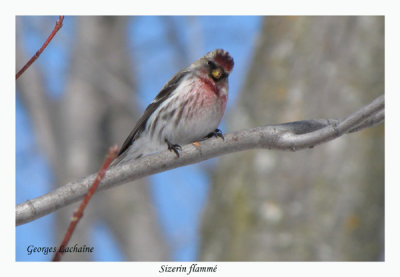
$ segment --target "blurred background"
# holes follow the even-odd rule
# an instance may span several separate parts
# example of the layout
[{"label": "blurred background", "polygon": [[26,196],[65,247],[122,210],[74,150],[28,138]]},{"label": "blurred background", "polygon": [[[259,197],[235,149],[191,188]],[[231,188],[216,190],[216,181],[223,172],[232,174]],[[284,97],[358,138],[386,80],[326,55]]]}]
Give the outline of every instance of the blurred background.
[{"label": "blurred background", "polygon": [[[122,143],[140,115],[166,82],[177,72],[213,49],[222,48],[230,52],[236,63],[230,78],[230,92],[227,110],[220,128],[226,132],[270,124],[314,118],[343,118],[384,93],[384,17],[331,17],[165,16],[97,17],[65,17],[62,28],[40,57],[16,82],[16,204],[39,196],[67,183],[96,172],[100,166],[110,145]],[[254,150],[232,154],[159,174],[95,194],[68,245],[93,246],[95,250],[92,255],[78,253],[63,255],[63,260],[94,261],[335,261],[367,261],[384,260],[384,123],[308,150],[293,152]],[[60,245],[77,202],[52,214],[16,228],[16,261],[49,261],[53,256],[40,253],[28,255],[27,246],[51,247]],[[20,69],[41,46],[51,32],[58,17],[18,17],[16,21],[16,70]]]}]

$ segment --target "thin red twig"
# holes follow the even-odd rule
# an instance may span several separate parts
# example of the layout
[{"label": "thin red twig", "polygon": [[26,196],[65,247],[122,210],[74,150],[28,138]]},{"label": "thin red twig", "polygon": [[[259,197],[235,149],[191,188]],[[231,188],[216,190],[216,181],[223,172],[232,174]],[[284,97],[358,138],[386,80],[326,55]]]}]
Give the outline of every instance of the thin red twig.
[{"label": "thin red twig", "polygon": [[58,31],[62,26],[63,24],[64,16],[59,16],[59,17],[54,28],[52,32],[45,42],[42,46],[28,62],[24,65],[22,69],[20,69],[16,75],[16,81],[25,71],[41,54],[53,38]]},{"label": "thin red twig", "polygon": [[118,153],[118,146],[112,146],[109,150],[107,156],[103,165],[98,173],[96,178],[85,196],[80,206],[74,213],[67,231],[62,242],[54,256],[52,261],[60,261],[61,257],[64,252],[63,251],[66,247],[74,231],[76,226],[81,218],[82,218],[83,212],[92,196],[95,192],[99,184],[104,177],[107,169],[110,164],[116,157]]}]

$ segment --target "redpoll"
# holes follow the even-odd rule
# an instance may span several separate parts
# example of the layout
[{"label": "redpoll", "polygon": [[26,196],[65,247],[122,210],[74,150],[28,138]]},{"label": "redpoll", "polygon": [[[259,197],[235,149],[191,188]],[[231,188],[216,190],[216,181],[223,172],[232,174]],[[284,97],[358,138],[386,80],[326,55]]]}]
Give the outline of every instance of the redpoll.
[{"label": "redpoll", "polygon": [[208,53],[198,60],[172,77],[146,109],[123,144],[114,165],[122,161],[124,162],[166,149],[174,151],[178,157],[182,145],[201,140],[207,137],[216,136],[224,137],[217,128],[223,115],[226,106],[228,94],[228,76],[232,70],[234,63],[229,53],[221,49],[217,49]]}]

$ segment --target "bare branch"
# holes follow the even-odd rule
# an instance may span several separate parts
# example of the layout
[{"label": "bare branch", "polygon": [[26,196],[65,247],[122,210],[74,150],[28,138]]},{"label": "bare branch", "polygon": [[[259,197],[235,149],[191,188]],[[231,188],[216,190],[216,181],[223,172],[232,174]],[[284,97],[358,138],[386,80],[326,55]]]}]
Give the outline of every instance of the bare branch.
[{"label": "bare branch", "polygon": [[96,178],[90,187],[83,200],[79,207],[74,213],[69,226],[63,240],[57,250],[53,257],[52,261],[60,261],[64,251],[63,251],[67,245],[78,223],[82,217],[85,209],[91,198],[97,189],[99,184],[104,177],[106,170],[117,155],[118,151],[118,146],[112,146],[109,150],[106,158],[101,168],[97,174]]},{"label": "bare branch", "polygon": [[348,133],[356,132],[361,130],[365,128],[371,127],[378,124],[382,123],[384,120],[384,108],[380,109],[382,110],[377,111],[377,112],[366,119],[358,125],[355,127],[349,130]]},{"label": "bare branch", "polygon": [[[108,170],[98,189],[105,189],[157,173],[182,166],[192,164],[225,154],[251,149],[260,148],[288,150],[294,151],[314,146],[334,139],[362,125],[366,127],[368,122],[372,125],[383,116],[384,102],[383,94],[366,106],[341,121],[326,119],[301,121],[255,128],[226,134],[224,141],[218,138],[211,139],[203,141],[199,144],[189,144],[184,146],[179,159],[173,152],[165,151],[141,158],[141,159],[117,166]],[[20,225],[34,220],[80,199],[97,176],[94,174],[80,180],[65,185],[47,194],[16,206],[16,224]]]},{"label": "bare branch", "polygon": [[52,32],[47,39],[43,44],[41,48],[36,52],[34,56],[32,56],[30,60],[18,71],[16,75],[16,79],[18,79],[30,66],[41,54],[53,38],[57,32],[61,29],[64,18],[64,16],[59,16],[59,18],[56,22],[56,24]]}]

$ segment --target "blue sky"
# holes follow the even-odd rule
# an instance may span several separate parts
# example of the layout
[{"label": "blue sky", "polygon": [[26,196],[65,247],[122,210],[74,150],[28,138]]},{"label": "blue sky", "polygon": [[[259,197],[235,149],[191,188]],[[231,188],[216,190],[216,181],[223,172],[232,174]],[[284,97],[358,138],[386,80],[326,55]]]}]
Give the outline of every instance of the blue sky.
[{"label": "blue sky", "polygon": [[[210,181],[206,171],[218,161],[215,159],[198,164],[184,167],[150,176],[152,196],[161,222],[162,230],[172,250],[172,259],[176,261],[185,261],[196,260],[199,243],[199,230],[201,214],[207,201]],[[178,35],[184,46],[183,60],[193,62],[210,50],[221,48],[229,51],[235,60],[235,67],[230,77],[230,96],[227,109],[232,108],[245,78],[257,36],[261,26],[261,18],[252,16],[203,16],[194,18],[186,17],[174,17],[170,18],[177,27]],[[181,61],[176,61],[174,51],[166,39],[164,19],[154,16],[140,16],[132,19],[128,29],[128,43],[136,62],[142,65],[136,69],[140,103],[143,111],[160,89],[182,66]],[[16,203],[20,203],[48,192],[52,181],[52,175],[46,162],[45,157],[41,156],[29,116],[22,104],[16,91]],[[54,246],[59,244],[52,233],[54,221],[54,215],[50,215],[16,228],[16,261],[46,261],[51,259],[51,255],[28,255],[26,248],[30,245]],[[71,47],[53,41],[36,62],[43,69],[46,87],[50,93],[49,97],[58,98],[64,90]],[[98,222],[93,228],[92,242],[87,242],[97,246],[94,260],[109,261],[125,260],[115,239],[104,223]],[[31,24],[26,24],[22,32],[25,43],[24,50],[32,56],[40,47],[48,35],[37,31],[34,24],[46,19],[51,29],[58,17],[30,17],[23,20],[29,20]],[[68,37],[73,45],[75,30],[75,17],[66,17],[60,34]],[[224,121],[220,127],[225,132]],[[29,184],[23,180],[30,180]]]}]

